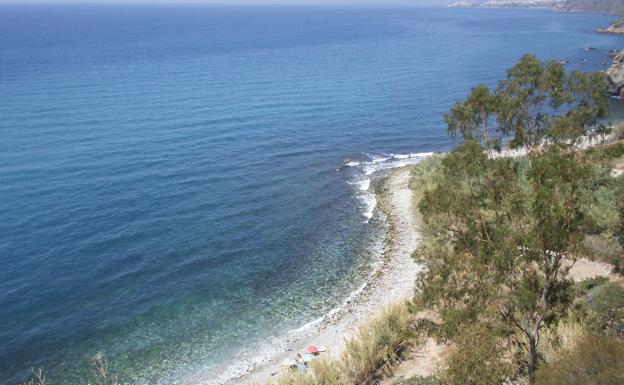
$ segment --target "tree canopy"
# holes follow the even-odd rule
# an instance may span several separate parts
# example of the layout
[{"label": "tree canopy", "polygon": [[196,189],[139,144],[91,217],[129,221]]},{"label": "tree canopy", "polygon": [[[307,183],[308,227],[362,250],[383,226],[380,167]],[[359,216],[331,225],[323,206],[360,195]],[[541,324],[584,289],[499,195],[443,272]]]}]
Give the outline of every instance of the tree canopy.
[{"label": "tree canopy", "polygon": [[[419,251],[429,265],[420,302],[438,310],[443,320],[441,331],[443,337],[451,337],[466,329],[461,325],[483,323],[501,331],[500,337],[524,351],[524,355],[514,358],[518,363],[518,375],[526,375],[533,384],[539,359],[539,342],[542,331],[556,324],[572,304],[571,284],[567,274],[578,257],[587,254],[583,241],[586,233],[594,225],[588,212],[594,200],[594,192],[603,181],[593,178],[592,165],[586,154],[577,148],[584,138],[605,131],[604,120],[608,112],[604,77],[598,74],[567,73],[561,63],[542,62],[527,54],[510,71],[494,92],[485,86],[475,87],[465,100],[456,104],[446,116],[449,134],[462,136],[463,142],[442,161],[440,183],[424,192],[420,205],[427,240]],[[522,158],[500,156],[495,153],[505,143],[512,147],[524,147],[528,154]],[[495,375],[510,376],[509,371],[493,371]],[[499,341],[494,343],[492,349],[500,347]]]}]

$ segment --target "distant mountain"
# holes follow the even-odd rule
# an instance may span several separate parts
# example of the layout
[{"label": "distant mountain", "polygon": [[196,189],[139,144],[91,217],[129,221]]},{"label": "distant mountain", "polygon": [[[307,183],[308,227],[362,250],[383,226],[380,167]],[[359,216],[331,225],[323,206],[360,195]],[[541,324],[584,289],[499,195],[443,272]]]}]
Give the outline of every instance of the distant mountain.
[{"label": "distant mountain", "polygon": [[472,8],[554,8],[559,5],[563,4],[566,0],[465,0],[463,1],[459,1],[449,5],[449,7]]},{"label": "distant mountain", "polygon": [[450,7],[477,8],[514,8],[518,7],[527,8],[552,8],[564,12],[592,12],[616,15],[624,15],[624,0],[461,0],[450,5]]},{"label": "distant mountain", "polygon": [[624,0],[567,0],[555,8],[559,10],[569,12],[592,12],[609,14],[614,15],[624,15]]}]

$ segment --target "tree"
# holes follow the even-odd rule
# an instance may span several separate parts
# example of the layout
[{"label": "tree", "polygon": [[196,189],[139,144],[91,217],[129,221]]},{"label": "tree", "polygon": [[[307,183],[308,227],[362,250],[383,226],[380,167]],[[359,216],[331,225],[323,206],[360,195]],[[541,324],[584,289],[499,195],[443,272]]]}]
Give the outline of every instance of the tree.
[{"label": "tree", "polygon": [[[543,329],[556,323],[571,305],[571,284],[567,276],[578,255],[584,252],[583,238],[592,223],[585,214],[597,184],[592,178],[591,166],[585,154],[575,150],[583,137],[603,130],[601,119],[606,115],[606,96],[598,92],[604,87],[604,79],[598,75],[576,73],[566,74],[562,66],[556,63],[542,63],[528,54],[513,68],[494,94],[482,85],[473,90],[466,101],[456,104],[446,118],[451,134],[460,133],[465,141],[443,160],[444,178],[437,186],[424,193],[420,206],[430,242],[424,242],[421,251],[430,262],[421,301],[438,309],[443,319],[442,332],[447,338],[461,332],[461,324],[487,321],[508,324],[508,339],[526,352],[521,367],[533,385],[538,364],[540,335]],[[529,155],[523,159],[492,156],[493,142],[489,127],[500,137],[507,138],[511,146],[526,146]]]},{"label": "tree", "polygon": [[473,89],[465,101],[459,102],[454,105],[449,113],[445,115],[445,120],[447,124],[449,134],[456,135],[459,133],[465,138],[479,140],[489,148],[493,147],[498,145],[498,141],[490,137],[489,126],[497,109],[498,99],[497,95],[491,92],[487,86],[480,85]]},{"label": "tree", "polygon": [[455,104],[445,117],[450,135],[461,134],[464,139],[478,139],[489,151],[499,146],[501,135],[510,137],[509,145],[513,148],[526,147],[530,150],[543,143],[544,139],[561,144],[575,145],[587,135],[604,133],[606,129],[603,122],[608,113],[607,87],[604,74],[594,73],[587,74],[577,71],[566,74],[565,67],[559,62],[540,62],[534,55],[524,55],[519,62],[508,71],[506,79],[501,81],[495,91],[491,91],[487,86],[481,85],[472,90],[466,100]]}]

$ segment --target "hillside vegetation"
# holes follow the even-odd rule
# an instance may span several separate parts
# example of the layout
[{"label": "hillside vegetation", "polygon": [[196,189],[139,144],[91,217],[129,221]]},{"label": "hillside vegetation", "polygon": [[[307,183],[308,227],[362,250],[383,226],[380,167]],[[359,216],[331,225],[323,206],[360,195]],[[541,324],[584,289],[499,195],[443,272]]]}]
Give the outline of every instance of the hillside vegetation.
[{"label": "hillside vegetation", "polygon": [[620,0],[567,0],[558,6],[558,9],[562,11],[573,12],[591,12],[615,15],[624,15],[624,1]]},{"label": "hillside vegetation", "polygon": [[621,0],[461,0],[449,5],[453,7],[480,8],[550,8],[565,12],[585,12],[600,13],[614,15],[624,15],[624,2]]}]

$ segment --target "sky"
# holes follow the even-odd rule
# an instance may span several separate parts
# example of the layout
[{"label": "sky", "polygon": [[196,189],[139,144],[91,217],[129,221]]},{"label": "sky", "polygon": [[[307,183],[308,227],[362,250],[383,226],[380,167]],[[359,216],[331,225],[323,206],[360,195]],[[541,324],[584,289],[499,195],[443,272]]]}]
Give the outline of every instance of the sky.
[{"label": "sky", "polygon": [[355,5],[359,4],[374,5],[412,5],[416,6],[423,5],[444,5],[449,4],[453,0],[0,0],[0,3],[18,3],[22,4],[29,3],[125,3],[143,3],[147,4],[154,3],[163,3],[170,4],[181,3],[234,4],[351,4]]}]

